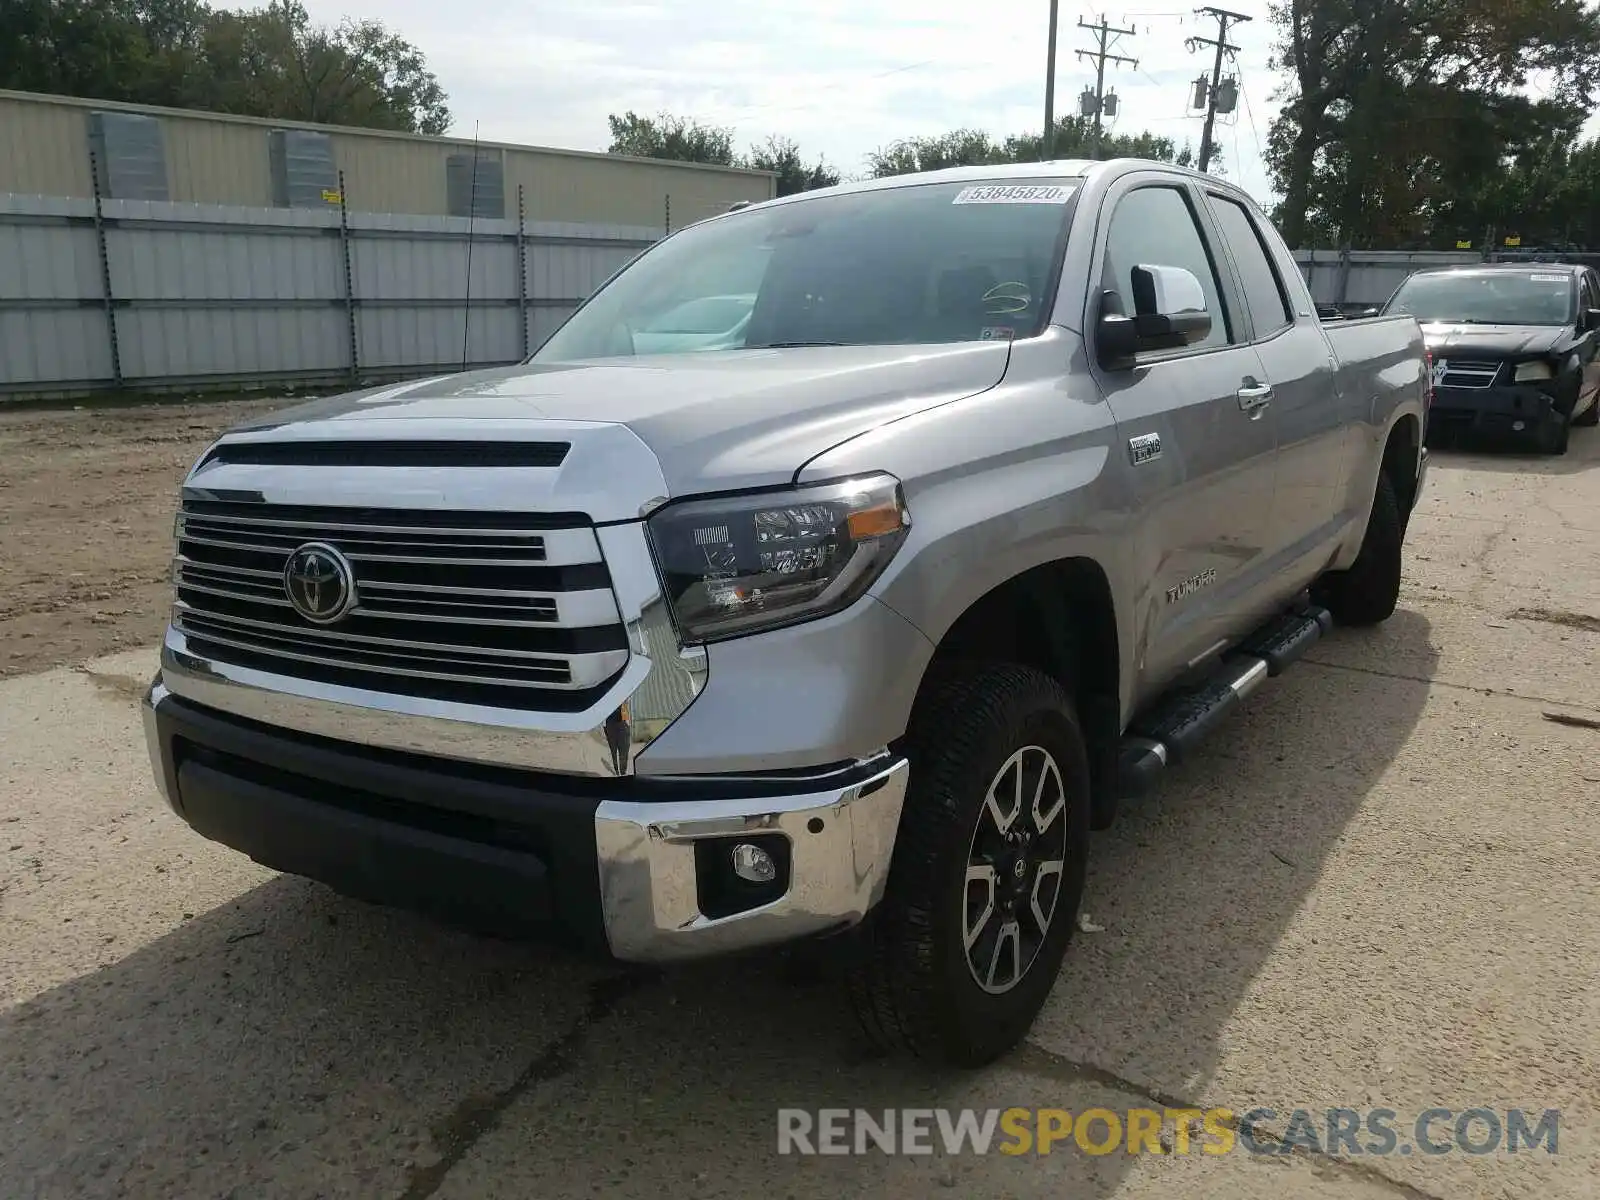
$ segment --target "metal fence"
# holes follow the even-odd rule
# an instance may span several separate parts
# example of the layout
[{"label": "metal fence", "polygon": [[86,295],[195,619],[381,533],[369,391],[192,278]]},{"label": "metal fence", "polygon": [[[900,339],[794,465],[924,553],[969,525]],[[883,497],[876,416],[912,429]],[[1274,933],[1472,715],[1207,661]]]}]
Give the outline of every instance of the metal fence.
[{"label": "metal fence", "polygon": [[1399,251],[1302,249],[1294,252],[1315,301],[1344,310],[1358,309],[1383,304],[1406,277],[1419,269],[1482,262],[1482,255],[1473,251]]},{"label": "metal fence", "polygon": [[0,195],[0,400],[90,393],[105,389],[177,390],[252,384],[357,383],[514,362],[535,350],[575,307],[626,261],[662,235],[657,228],[523,221],[520,188],[517,220],[497,220],[274,208]]},{"label": "metal fence", "polygon": [[[0,195],[0,400],[88,393],[106,389],[179,390],[250,385],[359,383],[515,362],[537,349],[569,313],[631,257],[663,235],[661,228],[527,221],[520,187],[515,220],[352,212],[340,204],[327,210],[243,207],[148,201]],[[1316,300],[1347,312],[1383,303],[1406,276],[1421,268],[1483,261],[1479,253],[1311,249],[1294,254]]]}]

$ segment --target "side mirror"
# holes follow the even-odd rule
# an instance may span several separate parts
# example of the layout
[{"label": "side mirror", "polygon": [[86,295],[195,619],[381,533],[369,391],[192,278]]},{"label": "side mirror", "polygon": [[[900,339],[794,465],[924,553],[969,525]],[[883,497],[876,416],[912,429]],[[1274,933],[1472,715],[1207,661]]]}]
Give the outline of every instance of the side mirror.
[{"label": "side mirror", "polygon": [[1589,330],[1600,329],[1600,308],[1588,308],[1581,313],[1580,322],[1581,328]]},{"label": "side mirror", "polygon": [[1134,315],[1107,314],[1100,317],[1097,340],[1103,366],[1129,366],[1133,357],[1142,352],[1176,349],[1199,342],[1209,335],[1213,324],[1199,280],[1185,268],[1140,264],[1130,271]]}]

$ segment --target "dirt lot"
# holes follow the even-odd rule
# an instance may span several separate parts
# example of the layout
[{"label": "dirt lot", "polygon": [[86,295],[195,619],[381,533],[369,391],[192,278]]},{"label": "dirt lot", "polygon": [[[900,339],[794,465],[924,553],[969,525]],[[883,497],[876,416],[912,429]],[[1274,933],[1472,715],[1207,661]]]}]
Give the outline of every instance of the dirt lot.
[{"label": "dirt lot", "polygon": [[165,615],[177,482],[215,433],[255,412],[282,403],[269,401],[204,405],[158,405],[97,410],[0,413],[0,648],[0,677],[83,660],[118,648],[149,644],[158,637]]},{"label": "dirt lot", "polygon": [[[1255,696],[1226,732],[1093,846],[1083,933],[1028,1044],[992,1070],[955,1075],[862,1056],[827,986],[769,958],[661,974],[576,962],[535,946],[484,941],[273,874],[195,836],[159,804],[148,777],[136,704],[163,616],[173,484],[212,431],[246,411],[238,407],[0,416],[0,666],[0,807],[0,1197],[271,1197],[846,1196],[1532,1198],[1582,1200],[1600,1195],[1600,681],[1600,431],[1578,431],[1561,461],[1499,454],[1440,455],[1410,535],[1403,609],[1378,632],[1337,631],[1302,665]],[[1292,1109],[1391,1108],[1403,1135],[1426,1108],[1561,1109],[1559,1153],[1406,1155],[1089,1155],[1068,1144],[1048,1156],[780,1157],[775,1151],[779,1107],[1269,1107],[1278,1133]]]}]

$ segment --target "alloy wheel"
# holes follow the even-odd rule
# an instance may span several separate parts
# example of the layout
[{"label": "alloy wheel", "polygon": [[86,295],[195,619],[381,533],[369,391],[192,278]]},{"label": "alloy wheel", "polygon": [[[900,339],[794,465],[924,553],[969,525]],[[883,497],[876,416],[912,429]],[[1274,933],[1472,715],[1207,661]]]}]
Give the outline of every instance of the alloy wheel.
[{"label": "alloy wheel", "polygon": [[964,951],[973,980],[987,993],[1002,994],[1015,988],[1027,974],[1044,943],[1056,913],[1065,868],[1067,829],[1067,799],[1060,769],[1049,750],[1030,744],[1014,752],[994,775],[979,812],[969,848],[962,907]]}]

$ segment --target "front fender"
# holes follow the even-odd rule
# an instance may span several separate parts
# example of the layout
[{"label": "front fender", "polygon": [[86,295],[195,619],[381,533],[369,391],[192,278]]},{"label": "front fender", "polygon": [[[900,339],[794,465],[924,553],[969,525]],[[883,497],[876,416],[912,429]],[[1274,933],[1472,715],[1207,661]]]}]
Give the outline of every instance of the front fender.
[{"label": "front fender", "polygon": [[[1115,454],[1116,422],[1086,373],[1064,371],[1079,345],[1076,336],[1057,329],[1039,340],[1016,344],[1005,381],[988,392],[899,420],[820,455],[801,470],[800,483],[883,470],[902,480],[912,521],[907,543],[870,593],[938,643],[967,609],[999,585],[1040,565],[1065,559],[1087,558],[1102,567],[1114,597],[1134,594],[1126,576],[1131,562],[1129,497],[1122,456]],[[1119,646],[1133,645],[1131,618],[1126,605],[1115,605]],[[1121,662],[1123,701],[1131,691],[1131,655]]]}]

